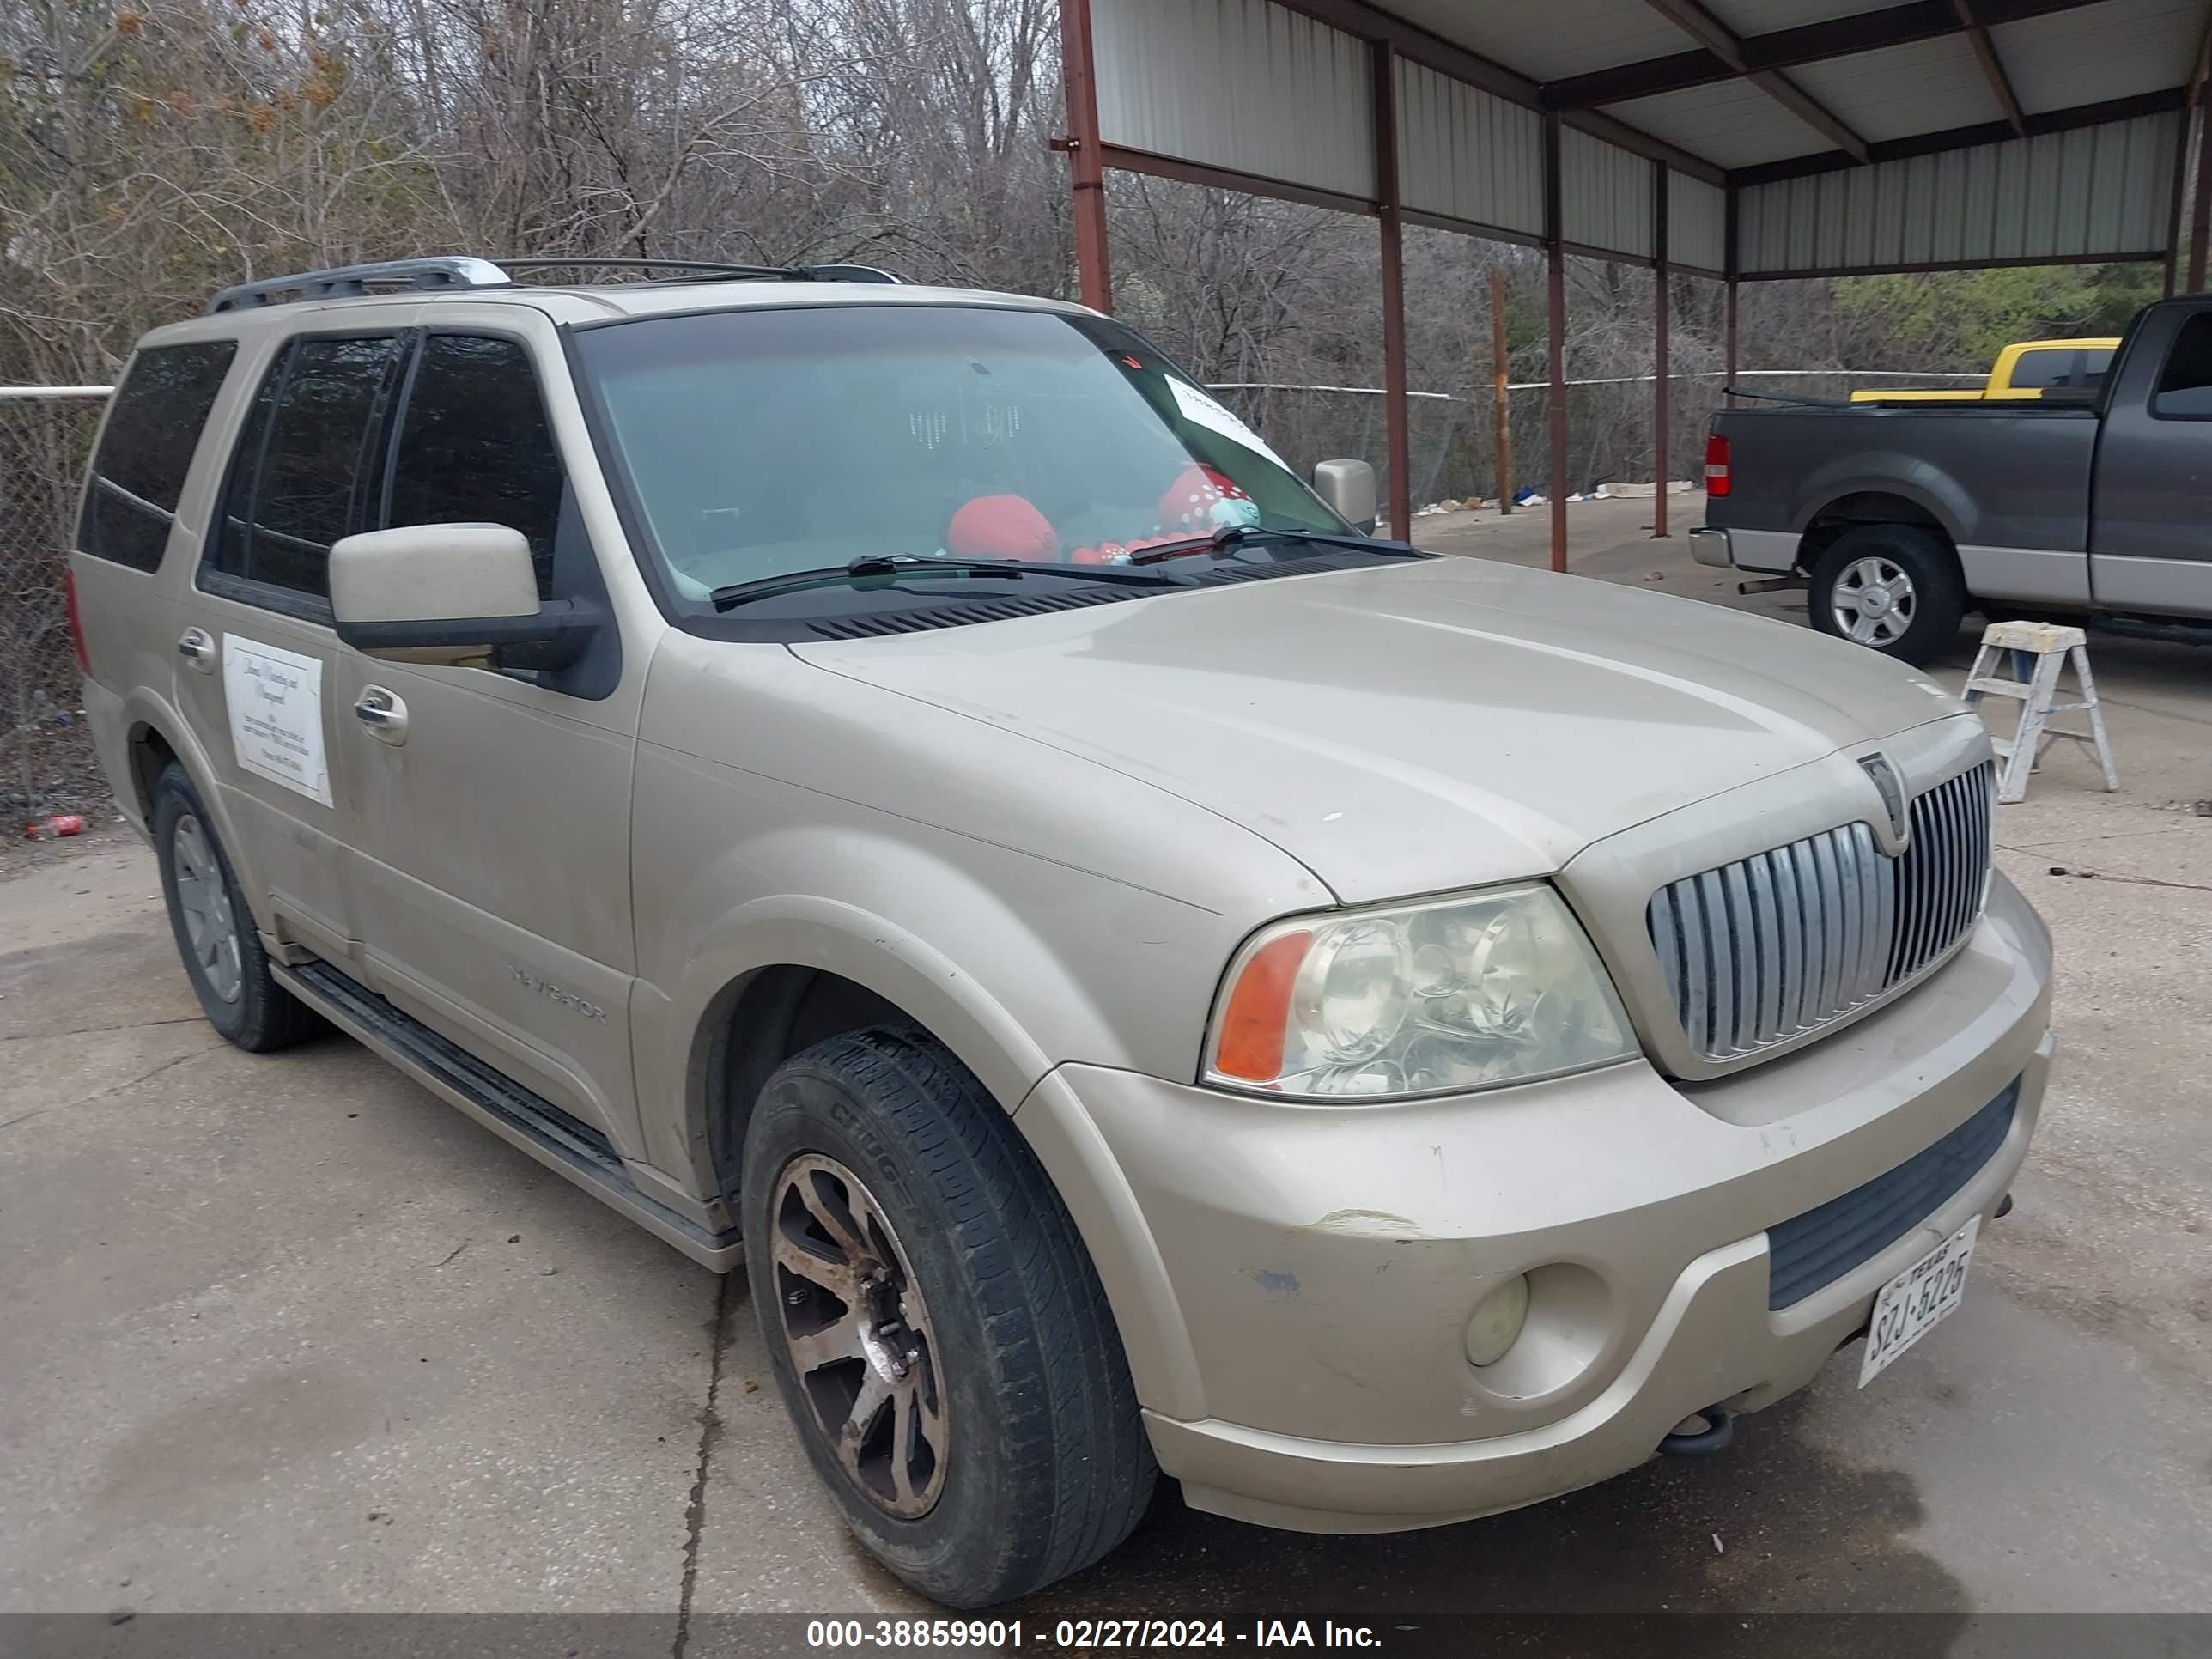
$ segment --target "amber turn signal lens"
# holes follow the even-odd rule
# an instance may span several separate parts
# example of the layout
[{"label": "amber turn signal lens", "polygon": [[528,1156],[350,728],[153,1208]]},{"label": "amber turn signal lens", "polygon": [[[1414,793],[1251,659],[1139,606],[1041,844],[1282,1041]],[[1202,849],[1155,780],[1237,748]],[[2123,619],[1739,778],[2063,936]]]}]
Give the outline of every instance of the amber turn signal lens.
[{"label": "amber turn signal lens", "polygon": [[1272,1082],[1281,1074],[1292,986],[1313,939],[1311,933],[1301,931],[1279,936],[1255,952],[1246,963],[1229,995],[1221,1021],[1214,1065],[1217,1073],[1255,1082]]}]

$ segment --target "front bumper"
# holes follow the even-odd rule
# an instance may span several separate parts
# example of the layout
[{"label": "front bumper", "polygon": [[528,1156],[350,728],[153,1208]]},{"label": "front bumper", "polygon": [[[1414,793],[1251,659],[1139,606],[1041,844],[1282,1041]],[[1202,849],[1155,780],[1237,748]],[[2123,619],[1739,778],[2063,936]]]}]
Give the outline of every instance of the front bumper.
[{"label": "front bumper", "polygon": [[[1994,1211],[2024,1157],[2041,1102],[2048,1060],[2048,936],[2024,900],[2000,878],[1984,920],[1960,955],[1911,994],[1826,1041],[1713,1083],[1674,1087],[1644,1061],[1476,1097],[1353,1109],[1256,1101],[1103,1068],[1064,1066],[1047,1078],[1016,1114],[1082,1227],[1116,1312],[1158,1460],[1195,1506],[1270,1525],[1321,1531],[1374,1531],[1441,1523],[1534,1503],[1635,1468],[1682,1419],[1713,1403],[1753,1412],[1803,1385],[1864,1323],[1876,1289],[1974,1214]],[[1795,1304],[1770,1312],[1766,1229],[1883,1175],[1965,1122],[2017,1078],[2021,1086],[2010,1131],[1985,1163],[1914,1229]],[[1461,1352],[1465,1322],[1489,1287],[1524,1271],[1534,1286],[1527,1330],[1504,1361],[1477,1371]]]}]

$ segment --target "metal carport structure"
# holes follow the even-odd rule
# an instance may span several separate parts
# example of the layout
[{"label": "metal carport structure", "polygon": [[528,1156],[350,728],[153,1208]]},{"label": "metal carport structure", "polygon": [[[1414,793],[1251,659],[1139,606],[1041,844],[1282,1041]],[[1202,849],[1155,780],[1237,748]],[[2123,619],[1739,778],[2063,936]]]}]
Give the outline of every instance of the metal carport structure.
[{"label": "metal carport structure", "polygon": [[[1651,267],[1656,283],[1654,453],[1666,454],[1668,272],[1692,272],[1727,284],[1725,362],[1736,367],[1736,284],[1747,280],[2081,262],[2163,261],[2173,290],[2192,126],[2200,151],[2190,216],[2188,287],[2202,288],[2212,191],[2212,132],[2200,110],[2212,40],[2203,0],[1060,0],[1080,293],[1101,311],[1112,304],[1103,174],[1115,167],[1375,216],[1380,223],[1390,522],[1401,534],[1411,517],[1401,227],[1410,223],[1542,247],[1548,262],[1549,477],[1553,568],[1565,564],[1565,257],[1573,253]],[[1667,533],[1662,478],[1655,532]]]}]

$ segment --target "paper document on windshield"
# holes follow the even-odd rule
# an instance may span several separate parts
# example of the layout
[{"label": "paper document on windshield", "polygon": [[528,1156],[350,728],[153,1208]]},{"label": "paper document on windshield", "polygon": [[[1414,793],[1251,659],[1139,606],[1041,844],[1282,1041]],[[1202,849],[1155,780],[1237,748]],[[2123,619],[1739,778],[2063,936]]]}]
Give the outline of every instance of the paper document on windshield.
[{"label": "paper document on windshield", "polygon": [[1271,460],[1285,471],[1291,470],[1267,445],[1232,411],[1206,391],[1169,375],[1167,382],[1184,418],[1228,438]]}]

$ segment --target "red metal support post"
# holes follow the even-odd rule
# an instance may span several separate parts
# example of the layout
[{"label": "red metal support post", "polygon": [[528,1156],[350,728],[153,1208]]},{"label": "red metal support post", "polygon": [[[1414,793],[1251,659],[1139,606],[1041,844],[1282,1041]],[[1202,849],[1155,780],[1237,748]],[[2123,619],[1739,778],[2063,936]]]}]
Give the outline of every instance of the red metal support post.
[{"label": "red metal support post", "polygon": [[1060,0],[1060,19],[1068,133],[1054,146],[1069,154],[1079,290],[1082,302],[1102,313],[1111,311],[1111,283],[1102,145],[1097,107],[1090,0]]},{"label": "red metal support post", "polygon": [[1382,295],[1389,514],[1392,535],[1409,541],[1413,508],[1405,331],[1402,236],[1400,212],[1395,110],[1395,75],[1393,49],[1386,41],[1372,44],[1374,139]]},{"label": "red metal support post", "polygon": [[1567,482],[1568,418],[1564,350],[1565,324],[1565,264],[1561,170],[1561,118],[1555,111],[1546,117],[1544,155],[1545,222],[1547,286],[1548,463],[1551,526],[1551,568],[1565,572],[1568,562]]},{"label": "red metal support post", "polygon": [[1652,537],[1660,539],[1669,537],[1668,491],[1669,473],[1668,420],[1670,398],[1669,351],[1668,170],[1663,162],[1654,162],[1654,256],[1655,352],[1653,429],[1655,501]]}]

